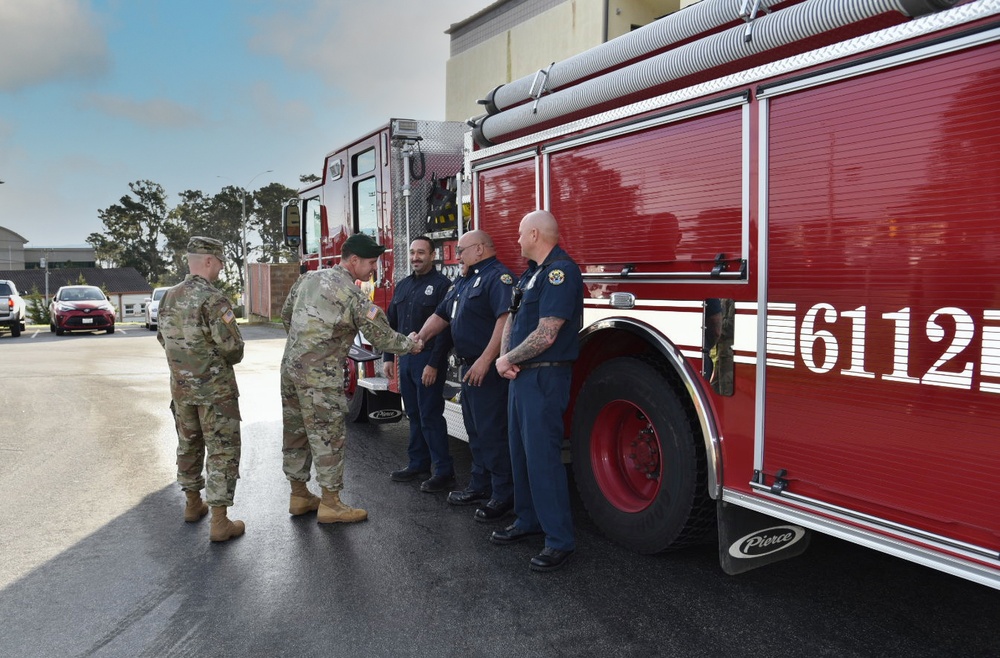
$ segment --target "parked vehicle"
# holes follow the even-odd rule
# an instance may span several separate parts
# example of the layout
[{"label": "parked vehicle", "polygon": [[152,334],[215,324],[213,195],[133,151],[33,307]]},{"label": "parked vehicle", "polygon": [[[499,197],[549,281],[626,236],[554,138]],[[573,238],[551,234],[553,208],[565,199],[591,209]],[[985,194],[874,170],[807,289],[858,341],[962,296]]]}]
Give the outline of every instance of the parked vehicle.
[{"label": "parked vehicle", "polygon": [[154,290],[151,297],[145,299],[145,319],[144,326],[151,331],[156,331],[157,327],[158,311],[158,305],[161,299],[170,287],[159,287]]},{"label": "parked vehicle", "polygon": [[0,280],[0,328],[10,329],[12,337],[18,337],[25,328],[25,302],[18,292],[14,283],[8,280]]},{"label": "parked vehicle", "polygon": [[64,332],[105,330],[109,334],[114,333],[116,314],[114,307],[99,287],[86,285],[61,286],[50,304],[50,330],[61,336]]}]

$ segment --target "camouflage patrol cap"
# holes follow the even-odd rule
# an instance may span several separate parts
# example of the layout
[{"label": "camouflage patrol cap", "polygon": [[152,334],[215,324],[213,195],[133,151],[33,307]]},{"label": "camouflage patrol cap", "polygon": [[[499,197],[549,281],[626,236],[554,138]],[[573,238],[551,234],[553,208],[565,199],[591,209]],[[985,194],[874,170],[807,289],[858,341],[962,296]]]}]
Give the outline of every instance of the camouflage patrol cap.
[{"label": "camouflage patrol cap", "polygon": [[382,255],[386,251],[386,247],[380,245],[371,237],[366,234],[359,233],[350,236],[346,241],[344,245],[343,251],[347,253],[356,255],[362,258],[375,258]]},{"label": "camouflage patrol cap", "polygon": [[222,242],[212,238],[200,236],[192,236],[188,244],[187,249],[187,254],[208,254],[216,256],[221,261],[225,261],[223,246]]}]

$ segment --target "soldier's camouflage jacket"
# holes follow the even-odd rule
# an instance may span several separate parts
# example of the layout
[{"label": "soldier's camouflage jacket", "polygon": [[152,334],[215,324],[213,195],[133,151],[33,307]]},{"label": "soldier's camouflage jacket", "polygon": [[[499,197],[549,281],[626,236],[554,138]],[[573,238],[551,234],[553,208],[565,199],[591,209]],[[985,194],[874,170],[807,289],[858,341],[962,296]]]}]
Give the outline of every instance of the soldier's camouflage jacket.
[{"label": "soldier's camouflage jacket", "polygon": [[344,383],[343,362],[359,330],[376,349],[396,353],[410,352],[412,342],[409,338],[392,330],[384,313],[355,283],[353,276],[340,265],[333,268],[309,272],[301,276],[293,286],[283,307],[281,317],[288,336],[281,367],[282,374],[305,386],[319,388],[342,388]]},{"label": "soldier's camouflage jacket", "polygon": [[229,300],[204,277],[189,274],[184,281],[168,290],[159,304],[158,339],[165,350],[171,376],[171,393],[175,402],[194,405],[204,405],[237,398],[239,394],[233,365],[241,361],[244,353],[244,344]]}]

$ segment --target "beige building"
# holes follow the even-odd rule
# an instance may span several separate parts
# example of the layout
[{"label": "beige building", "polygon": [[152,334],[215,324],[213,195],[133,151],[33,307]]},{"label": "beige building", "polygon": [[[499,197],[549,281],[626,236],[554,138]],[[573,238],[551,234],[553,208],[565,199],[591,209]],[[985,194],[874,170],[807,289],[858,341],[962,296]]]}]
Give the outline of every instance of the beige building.
[{"label": "beige building", "polygon": [[532,74],[539,70],[624,34],[692,4],[699,0],[498,0],[478,13],[452,26],[446,31],[451,36],[451,50],[446,71],[446,120],[462,121],[484,113],[483,107],[476,102],[494,88]]}]

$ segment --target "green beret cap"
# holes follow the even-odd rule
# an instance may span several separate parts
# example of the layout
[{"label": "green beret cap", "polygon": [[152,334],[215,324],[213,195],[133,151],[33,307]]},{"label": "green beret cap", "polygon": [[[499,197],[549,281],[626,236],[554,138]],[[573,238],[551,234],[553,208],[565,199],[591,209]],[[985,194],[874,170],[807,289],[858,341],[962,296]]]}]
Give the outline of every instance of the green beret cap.
[{"label": "green beret cap", "polygon": [[385,251],[387,247],[380,245],[371,237],[366,234],[358,234],[351,235],[344,244],[344,250],[363,258],[374,258],[382,255]]},{"label": "green beret cap", "polygon": [[222,242],[212,238],[200,236],[193,236],[190,240],[187,247],[187,253],[192,254],[208,254],[216,256],[221,261],[225,261],[223,246]]}]

